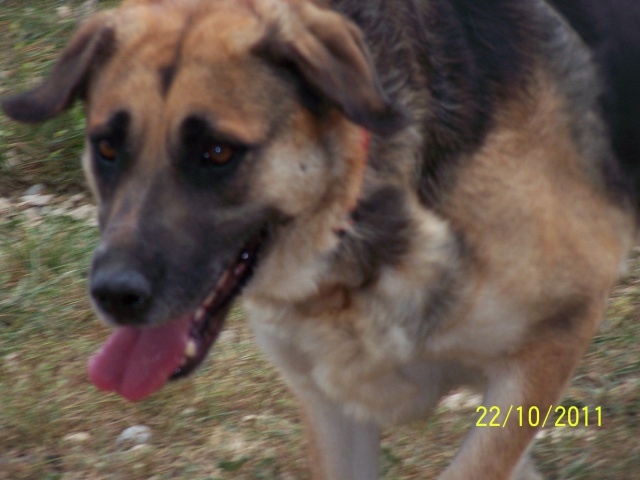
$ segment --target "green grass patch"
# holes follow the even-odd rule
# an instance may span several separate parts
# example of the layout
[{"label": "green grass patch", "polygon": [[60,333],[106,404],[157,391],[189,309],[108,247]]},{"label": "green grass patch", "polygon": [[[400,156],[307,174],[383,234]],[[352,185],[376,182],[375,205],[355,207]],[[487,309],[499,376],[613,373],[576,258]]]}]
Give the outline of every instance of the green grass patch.
[{"label": "green grass patch", "polygon": [[[84,140],[83,133],[84,119],[82,106],[77,105],[58,117],[42,125],[35,126],[19,124],[11,121],[0,111],[0,196],[20,191],[33,184],[45,184],[54,192],[82,191],[85,187],[79,160]],[[0,96],[21,92],[38,84],[50,70],[69,37],[86,14],[86,2],[82,0],[61,1],[47,0],[30,1],[4,0],[0,4],[0,88]],[[117,5],[115,1],[100,2],[101,8]]]}]

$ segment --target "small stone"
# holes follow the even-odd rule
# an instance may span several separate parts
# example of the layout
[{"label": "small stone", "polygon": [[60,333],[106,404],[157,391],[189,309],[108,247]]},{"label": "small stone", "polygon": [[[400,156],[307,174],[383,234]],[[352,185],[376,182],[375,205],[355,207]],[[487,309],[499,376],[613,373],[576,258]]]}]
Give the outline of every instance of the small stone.
[{"label": "small stone", "polygon": [[130,443],[136,445],[140,445],[145,444],[151,439],[152,435],[151,429],[148,427],[140,425],[136,425],[128,428],[123,431],[118,437],[116,441],[117,444]]},{"label": "small stone", "polygon": [[56,12],[60,18],[64,19],[69,18],[72,16],[72,11],[70,7],[66,6],[61,6],[56,8]]},{"label": "small stone", "polygon": [[146,444],[139,444],[132,447],[129,451],[132,452],[142,452],[152,449],[150,448],[152,447],[145,443]]},{"label": "small stone", "polygon": [[76,432],[78,433],[69,434],[64,437],[63,438],[64,441],[74,443],[82,443],[86,442],[91,439],[91,434],[88,432]]},{"label": "small stone", "polygon": [[92,205],[83,205],[68,212],[68,216],[69,216],[76,220],[83,220],[87,221],[94,220],[97,212],[95,207]]},{"label": "small stone", "polygon": [[460,391],[462,392],[454,393],[445,398],[441,401],[441,405],[445,407],[450,410],[468,409],[473,408],[480,404],[482,400],[481,396],[470,392],[464,391]]},{"label": "small stone", "polygon": [[41,184],[37,184],[33,185],[26,190],[23,194],[23,196],[40,195],[45,191],[46,187],[44,184],[40,183]]},{"label": "small stone", "polygon": [[47,205],[51,202],[54,197],[53,195],[35,194],[29,195],[23,195],[20,199],[25,206],[30,207],[39,207]]}]

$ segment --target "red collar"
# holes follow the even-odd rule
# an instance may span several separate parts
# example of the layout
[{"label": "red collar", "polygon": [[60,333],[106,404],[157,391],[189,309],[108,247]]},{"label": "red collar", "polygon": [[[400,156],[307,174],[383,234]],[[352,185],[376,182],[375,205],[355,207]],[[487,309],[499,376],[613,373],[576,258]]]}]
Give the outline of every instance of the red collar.
[{"label": "red collar", "polygon": [[361,137],[362,147],[364,154],[365,162],[365,164],[368,157],[368,153],[369,149],[371,136],[370,131],[364,128],[361,128]]},{"label": "red collar", "polygon": [[[361,140],[362,154],[361,167],[361,174],[364,175],[368,158],[370,145],[371,136],[370,131],[364,128],[360,128]],[[346,216],[341,224],[334,228],[334,233],[340,237],[344,236],[353,226],[354,223],[353,214],[357,206],[358,201],[355,201],[353,206],[351,206]]]}]

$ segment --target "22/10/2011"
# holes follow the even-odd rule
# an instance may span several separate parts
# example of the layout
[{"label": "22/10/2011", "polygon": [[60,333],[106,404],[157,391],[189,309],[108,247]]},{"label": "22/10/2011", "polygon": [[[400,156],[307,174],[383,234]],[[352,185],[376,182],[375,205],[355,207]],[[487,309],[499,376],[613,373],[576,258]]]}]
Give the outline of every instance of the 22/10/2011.
[{"label": "22/10/2011", "polygon": [[[552,411],[556,414],[553,427],[568,427],[572,428],[580,426],[602,426],[602,407],[600,406],[591,409],[587,406],[581,407],[574,406],[566,407],[561,405],[555,407],[551,404],[545,413],[541,413],[540,407],[534,406],[525,407],[521,406],[516,407],[518,426],[541,427],[545,427]],[[476,426],[481,427],[505,427],[511,416],[514,407],[512,404],[502,419],[502,409],[496,405],[488,408],[484,406],[479,406],[475,411],[480,414],[476,422]],[[590,414],[595,414],[595,421],[590,422]]]}]

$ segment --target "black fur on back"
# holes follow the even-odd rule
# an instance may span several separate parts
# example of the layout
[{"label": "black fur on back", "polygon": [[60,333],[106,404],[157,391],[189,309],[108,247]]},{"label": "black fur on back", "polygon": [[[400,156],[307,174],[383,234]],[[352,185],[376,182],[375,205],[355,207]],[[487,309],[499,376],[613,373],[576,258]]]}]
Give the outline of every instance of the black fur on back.
[{"label": "black fur on back", "polygon": [[[537,29],[535,11],[529,2],[516,0],[358,0],[332,0],[333,6],[347,15],[362,28],[374,57],[383,86],[392,98],[408,108],[422,134],[421,157],[421,173],[418,187],[423,202],[434,207],[455,179],[456,165],[465,154],[480,146],[491,127],[493,116],[501,101],[516,90],[525,87],[538,46],[536,40],[543,34]],[[387,155],[380,159],[372,158],[373,168],[389,169],[388,165],[375,165],[376,161],[390,163]]]},{"label": "black fur on back", "polygon": [[429,34],[428,57],[422,59],[429,73],[434,116],[428,124],[421,192],[428,203],[432,203],[443,188],[454,182],[452,162],[458,162],[461,156],[480,146],[492,124],[492,118],[501,101],[517,90],[525,87],[535,51],[535,40],[539,34],[536,30],[535,19],[525,2],[510,0],[432,0],[430,12],[426,21]]},{"label": "black fur on back", "polygon": [[[482,144],[502,101],[527,88],[533,68],[550,52],[549,48],[563,39],[561,31],[554,28],[548,10],[555,6],[594,52],[594,58],[603,73],[606,88],[601,98],[601,109],[610,132],[612,147],[622,169],[622,176],[617,165],[603,165],[610,191],[628,195],[630,190],[640,193],[640,0],[324,0],[347,15],[362,28],[374,57],[381,82],[393,100],[407,107],[422,135],[423,144],[414,146],[422,155],[417,161],[421,168],[416,185],[425,204],[435,208],[454,184],[459,163]],[[406,168],[399,150],[393,147],[371,158],[372,167],[386,172]],[[580,69],[579,60],[572,58],[576,45],[552,52],[559,57],[548,61]],[[572,79],[557,78],[569,89],[592,87],[585,85],[571,86]],[[573,95],[578,110],[592,108],[581,104],[579,92]]]}]

